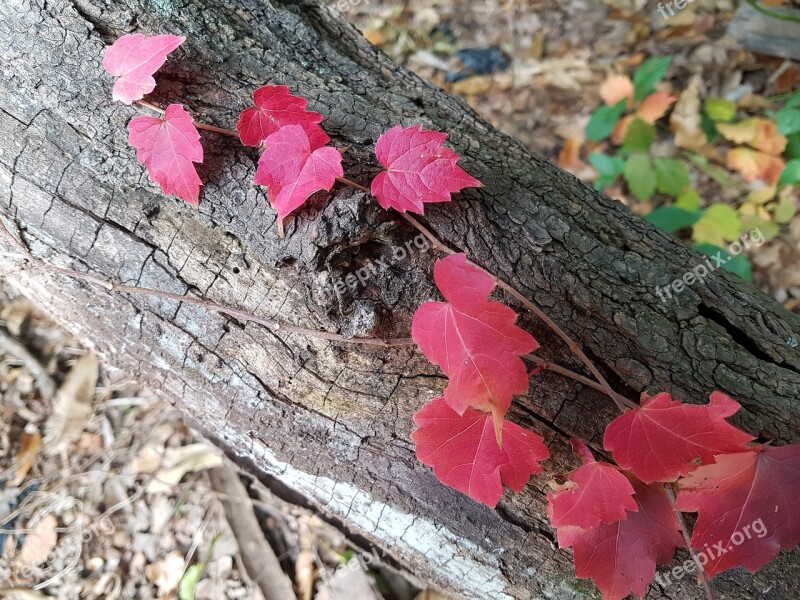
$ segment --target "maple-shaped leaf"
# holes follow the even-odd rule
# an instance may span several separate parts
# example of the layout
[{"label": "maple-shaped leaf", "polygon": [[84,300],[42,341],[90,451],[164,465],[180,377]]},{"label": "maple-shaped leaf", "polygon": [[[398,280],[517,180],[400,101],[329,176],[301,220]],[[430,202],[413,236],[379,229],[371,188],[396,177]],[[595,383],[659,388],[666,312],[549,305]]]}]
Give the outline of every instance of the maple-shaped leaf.
[{"label": "maple-shaped leaf", "polygon": [[142,34],[128,34],[119,38],[110,46],[106,48],[102,64],[105,70],[118,78],[115,82],[112,93],[113,99],[129,104],[141,99],[155,88],[156,83],[152,75],[164,64],[168,55],[185,41],[185,37],[169,35],[146,36]]},{"label": "maple-shaped leaf", "polygon": [[675,507],[683,511],[697,511],[698,515],[691,540],[692,547],[705,556],[705,571],[710,576],[741,565],[753,573],[773,559],[781,549],[789,550],[800,544],[800,512],[797,507],[800,494],[800,444],[777,447],[762,447],[757,450],[716,456],[715,463],[702,466],[678,482],[679,490]]},{"label": "maple-shaped leaf", "polygon": [[746,450],[746,444],[754,438],[724,421],[740,408],[739,404],[721,392],[713,392],[710,397],[710,403],[704,406],[688,404],[672,399],[668,393],[661,393],[651,398],[643,399],[640,407],[629,411],[614,420],[607,426],[604,437],[604,448],[612,452],[615,462],[624,469],[631,471],[644,482],[670,482],[689,473],[702,464],[713,462],[713,455]]},{"label": "maple-shaped leaf", "polygon": [[241,114],[236,126],[241,142],[245,145],[257,147],[270,135],[285,125],[300,125],[308,136],[312,148],[318,148],[327,144],[331,140],[318,125],[323,119],[322,114],[306,110],[307,100],[291,94],[287,85],[267,85],[256,89],[253,95],[255,106],[248,107]]},{"label": "maple-shaped leaf", "polygon": [[332,147],[313,145],[302,125],[285,125],[264,140],[264,150],[260,158],[254,179],[255,183],[266,186],[269,201],[282,219],[304,203],[313,194],[322,190],[330,190],[337,178],[343,175],[341,163],[342,157],[338,150]]},{"label": "maple-shaped leaf", "polygon": [[416,455],[423,464],[433,467],[435,475],[440,481],[482,503],[494,508],[502,495],[502,482],[515,491],[521,491],[527,483],[529,477],[542,471],[539,462],[548,458],[549,452],[541,436],[505,420],[503,426],[503,448],[499,447],[494,434],[491,414],[467,408],[461,416],[450,407],[444,398],[436,398],[428,403],[413,416],[417,427],[410,436],[416,445]]},{"label": "maple-shaped leaf", "polygon": [[577,439],[571,439],[573,450],[583,458],[585,464],[569,473],[567,484],[559,486],[557,493],[547,493],[548,507],[548,516],[554,527],[574,526],[585,529],[593,528],[602,523],[612,523],[626,517],[626,511],[637,511],[637,504],[633,498],[634,490],[628,478],[614,466],[605,462],[597,462],[589,449]]},{"label": "maple-shaped leaf", "polygon": [[643,598],[648,584],[654,579],[656,563],[669,564],[673,557],[675,548],[685,546],[679,526],[665,490],[660,484],[646,485],[631,476],[630,482],[635,492],[634,498],[638,511],[627,513],[627,518],[590,529],[568,526],[557,529],[559,547],[572,547],[576,572],[578,578],[591,578],[603,594],[604,600],[620,600],[632,593]]},{"label": "maple-shaped leaf", "polygon": [[173,194],[195,207],[198,205],[199,190],[201,182],[193,162],[203,162],[203,149],[200,143],[200,137],[191,117],[180,104],[172,104],[166,108],[163,118],[144,116],[135,117],[128,125],[129,143],[137,150],[136,156],[147,168],[152,181],[158,183],[166,194]]},{"label": "maple-shaped leaf", "polygon": [[524,364],[519,356],[533,351],[539,346],[534,338],[515,324],[517,315],[511,308],[486,298],[495,286],[492,277],[467,262],[465,254],[454,254],[436,262],[434,269],[434,280],[447,302],[426,302],[417,309],[412,320],[412,337],[427,358],[438,365],[449,379],[444,396],[449,405],[461,415],[469,406],[493,413],[498,443],[501,439],[502,420],[514,395],[527,392],[528,376]]},{"label": "maple-shaped leaf", "polygon": [[424,210],[424,203],[451,201],[451,194],[467,187],[480,187],[481,183],[456,164],[459,159],[458,154],[442,145],[448,134],[423,129],[419,126],[404,127],[397,125],[381,135],[377,141],[375,151],[378,160],[387,169],[375,177],[371,185],[371,193],[385,210],[392,208],[401,212],[410,211],[422,214]]}]

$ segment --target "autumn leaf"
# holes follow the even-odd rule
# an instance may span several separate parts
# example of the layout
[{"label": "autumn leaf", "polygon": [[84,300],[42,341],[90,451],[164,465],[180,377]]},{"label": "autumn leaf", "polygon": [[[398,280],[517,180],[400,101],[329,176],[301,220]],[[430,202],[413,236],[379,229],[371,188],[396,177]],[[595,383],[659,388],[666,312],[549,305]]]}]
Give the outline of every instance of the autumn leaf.
[{"label": "autumn leaf", "polygon": [[169,35],[146,36],[142,34],[127,34],[119,38],[110,46],[106,48],[102,64],[105,70],[118,78],[113,85],[112,98],[129,104],[141,99],[155,88],[156,83],[152,75],[164,64],[168,55],[185,41],[184,37]]},{"label": "autumn leaf", "polygon": [[135,117],[128,125],[129,143],[137,150],[136,156],[147,168],[151,180],[159,184],[165,194],[173,194],[195,207],[199,204],[199,190],[202,183],[193,164],[203,162],[203,149],[200,143],[200,137],[191,117],[180,104],[171,104],[166,108],[163,118],[144,116]]},{"label": "autumn leaf", "polygon": [[324,146],[313,146],[302,125],[286,125],[266,138],[264,142],[264,150],[259,160],[254,180],[256,184],[266,186],[269,201],[282,219],[300,206],[313,194],[322,190],[330,190],[337,178],[342,176],[341,155],[335,148]]},{"label": "autumn leaf", "polygon": [[511,308],[486,298],[495,286],[493,278],[467,262],[465,254],[455,254],[435,262],[434,276],[437,286],[448,302],[426,302],[417,309],[412,320],[412,336],[426,357],[440,367],[449,380],[444,396],[449,405],[461,415],[469,407],[491,412],[494,417],[497,439],[500,444],[503,418],[514,395],[528,391],[528,376],[524,364],[518,356],[534,351],[538,346],[534,338],[516,325],[517,315]]},{"label": "autumn leaf", "polygon": [[440,481],[482,503],[494,508],[501,497],[503,483],[515,491],[522,491],[530,476],[543,471],[539,463],[549,457],[549,452],[539,435],[507,421],[503,422],[503,447],[498,446],[490,413],[467,408],[461,416],[450,407],[444,398],[435,398],[413,416],[417,427],[410,436],[416,445],[416,454],[420,462],[434,468],[434,473]]},{"label": "autumn leaf", "polygon": [[589,529],[604,523],[611,523],[626,518],[626,512],[639,510],[633,498],[634,490],[627,477],[614,466],[605,462],[597,462],[588,448],[577,439],[571,439],[574,452],[581,456],[585,464],[568,474],[566,484],[556,486],[556,491],[547,493],[548,507],[548,516],[553,526],[557,528],[571,526]]},{"label": "autumn leaf", "polygon": [[576,574],[580,579],[591,578],[602,593],[604,600],[621,600],[631,594],[644,597],[648,585],[654,579],[656,563],[669,564],[672,560],[675,548],[684,546],[679,526],[664,487],[657,484],[646,485],[630,476],[630,482],[635,492],[634,498],[637,508],[636,512],[628,512],[626,518],[591,529],[570,526],[559,528],[557,536],[559,547],[573,547]]},{"label": "autumn leaf", "polygon": [[386,169],[373,179],[370,191],[384,209],[394,208],[400,212],[410,211],[423,214],[425,203],[450,201],[452,193],[457,192],[466,187],[480,187],[481,183],[456,164],[459,159],[459,155],[442,145],[448,134],[423,129],[419,126],[404,127],[397,125],[378,137],[375,152],[378,160]]},{"label": "autumn leaf", "polygon": [[738,171],[746,182],[761,180],[770,185],[776,184],[780,177],[784,167],[784,161],[779,157],[746,148],[742,147],[729,150],[727,156],[727,167],[732,170]]},{"label": "autumn leaf", "polygon": [[788,141],[786,137],[778,133],[778,127],[773,121],[763,118],[753,117],[734,124],[720,123],[716,125],[718,132],[725,138],[738,144],[747,144],[755,149],[770,155],[780,155],[786,147]]},{"label": "autumn leaf", "polygon": [[781,549],[790,550],[800,543],[800,514],[796,508],[800,494],[800,444],[777,447],[763,447],[753,451],[714,456],[715,463],[702,466],[678,482],[680,490],[676,502],[676,509],[698,513],[691,541],[692,547],[706,555],[705,571],[710,576],[740,566],[754,572],[773,559]]},{"label": "autumn leaf", "polygon": [[702,243],[708,243],[720,247],[726,246],[726,242],[731,242],[737,240],[741,230],[741,220],[736,210],[727,204],[717,203],[707,208],[693,228],[692,237],[695,242]]},{"label": "autumn leaf", "polygon": [[267,85],[257,88],[253,95],[255,106],[248,107],[241,113],[236,126],[241,142],[245,145],[258,147],[270,135],[285,125],[300,125],[308,137],[313,148],[320,148],[331,140],[318,125],[324,119],[321,114],[306,110],[307,99],[290,94],[288,86],[282,85]]},{"label": "autumn leaf", "polygon": [[627,75],[611,74],[599,85],[599,93],[602,100],[609,106],[615,106],[622,100],[627,100],[629,104],[633,101],[634,92],[633,83]]},{"label": "autumn leaf", "polygon": [[645,483],[675,481],[678,477],[688,474],[700,465],[712,462],[716,454],[743,451],[753,437],[724,421],[740,408],[739,404],[721,392],[713,392],[710,397],[710,403],[704,406],[688,404],[672,399],[668,393],[661,393],[651,398],[643,398],[640,407],[627,412],[610,423],[605,430],[604,448],[612,453],[614,460],[621,468],[631,471]]},{"label": "autumn leaf", "polygon": [[676,96],[661,92],[657,92],[645,98],[638,107],[636,113],[639,118],[652,125],[659,119],[664,116],[669,108],[676,100]]}]

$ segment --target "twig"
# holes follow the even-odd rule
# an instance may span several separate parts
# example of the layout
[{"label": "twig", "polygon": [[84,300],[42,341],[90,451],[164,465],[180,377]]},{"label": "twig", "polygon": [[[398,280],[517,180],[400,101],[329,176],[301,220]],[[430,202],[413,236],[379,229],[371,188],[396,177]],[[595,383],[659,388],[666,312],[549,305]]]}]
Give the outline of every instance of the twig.
[{"label": "twig", "polygon": [[157,297],[200,307],[207,310],[225,314],[246,321],[257,323],[274,331],[281,330],[306,336],[320,338],[335,342],[359,344],[382,347],[398,347],[415,345],[411,338],[366,338],[358,337],[348,338],[342,335],[325,331],[301,327],[262,317],[244,310],[200,298],[149,288],[126,285],[116,282],[99,278],[83,272],[54,266],[33,255],[27,247],[10,232],[4,221],[0,218],[0,224],[17,249],[32,263],[37,265],[40,269],[51,273],[63,275],[95,284],[110,292],[139,294]]},{"label": "twig", "polygon": [[[249,494],[234,468],[227,464],[210,470],[208,474],[212,488],[223,495],[221,499],[229,525],[239,545],[243,563],[248,574],[258,585],[265,598],[279,600],[295,600],[295,596],[290,579],[283,570],[272,548],[264,538],[260,525],[251,505],[245,504],[244,500],[249,499]],[[227,498],[237,498],[235,502]]]},{"label": "twig", "polygon": [[[533,354],[526,354],[521,357],[536,363],[540,369],[546,369],[562,375],[601,392],[607,393],[600,384],[590,379],[557,364],[543,359]],[[628,409],[637,408],[637,404],[621,395],[616,392],[612,392],[611,398],[622,412]],[[536,373],[529,373],[531,375]]]},{"label": "twig", "polygon": [[698,577],[704,590],[705,594],[707,600],[714,600],[714,596],[707,577],[704,570],[704,566],[698,560],[694,551],[691,546],[691,536],[687,525],[681,512],[675,508],[676,498],[673,487],[669,484],[665,484],[665,488],[669,499],[672,510],[680,526],[682,535],[684,539],[691,557],[698,569]]},{"label": "twig", "polygon": [[[239,138],[239,134],[235,131],[206,124],[193,119],[193,122],[197,129],[205,130],[223,135],[236,138]],[[159,107],[144,100],[137,100],[135,103],[163,115],[165,111]]]}]

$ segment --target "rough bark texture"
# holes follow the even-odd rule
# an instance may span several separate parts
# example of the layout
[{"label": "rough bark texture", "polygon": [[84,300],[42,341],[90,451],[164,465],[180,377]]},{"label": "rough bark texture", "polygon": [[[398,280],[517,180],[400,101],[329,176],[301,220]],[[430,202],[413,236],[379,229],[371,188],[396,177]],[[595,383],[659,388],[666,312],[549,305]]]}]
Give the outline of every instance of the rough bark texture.
[{"label": "rough bark texture", "polygon": [[[582,344],[620,392],[665,391],[702,403],[712,389],[723,389],[744,404],[736,422],[762,438],[797,442],[800,352],[790,341],[800,337],[800,320],[748,284],[720,270],[667,304],[658,300],[653,286],[668,284],[700,260],[690,250],[488,126],[466,106],[389,61],[332,12],[315,4],[242,0],[5,0],[0,6],[0,187],[3,213],[19,226],[33,251],[51,261],[140,285],[207,297],[301,325],[356,335],[407,335],[414,307],[437,294],[431,282],[432,252],[415,250],[402,260],[398,250],[417,233],[362,193],[344,187],[300,213],[288,227],[286,240],[277,238],[274,213],[251,182],[257,153],[228,138],[205,133],[204,191],[199,212],[158,192],[126,143],[126,122],[140,110],[110,101],[111,80],[99,66],[104,45],[127,32],[182,34],[189,38],[160,71],[155,102],[183,102],[202,121],[230,128],[256,85],[285,82],[327,117],[324,126],[339,146],[350,146],[345,159],[347,176],[365,184],[378,169],[370,150],[379,134],[397,121],[446,131],[465,168],[486,186],[463,194],[453,204],[429,206],[426,217],[439,236],[524,292]],[[442,486],[415,459],[409,437],[412,413],[443,387],[439,372],[414,349],[378,350],[339,345],[248,324],[171,301],[113,294],[74,280],[24,270],[11,278],[117,366],[148,383],[275,487],[302,493],[326,515],[387,550],[389,558],[452,592],[478,598],[591,598],[592,585],[574,580],[569,553],[557,550],[545,517],[542,477],[491,511]],[[552,472],[575,464],[565,448],[568,436],[580,436],[599,448],[603,426],[615,413],[606,397],[552,374],[543,374],[514,406],[509,417],[544,434],[553,451]],[[721,598],[796,598],[797,557],[785,554],[759,574],[726,573],[713,582]],[[379,258],[390,265],[355,292],[335,293],[330,283]],[[522,318],[543,344],[543,355],[581,369],[559,341],[532,319]],[[652,588],[649,598],[698,598],[700,589],[686,580],[664,589]]]}]

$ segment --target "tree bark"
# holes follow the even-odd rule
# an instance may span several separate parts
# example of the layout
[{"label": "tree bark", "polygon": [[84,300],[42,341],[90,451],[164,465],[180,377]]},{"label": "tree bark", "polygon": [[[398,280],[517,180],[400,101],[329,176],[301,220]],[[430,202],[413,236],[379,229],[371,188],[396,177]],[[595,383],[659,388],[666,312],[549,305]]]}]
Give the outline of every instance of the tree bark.
[{"label": "tree bark", "polygon": [[[206,160],[199,170],[205,186],[199,211],[159,193],[126,143],[126,123],[141,110],[110,101],[112,80],[101,69],[103,47],[126,32],[175,33],[189,38],[159,72],[153,103],[183,102],[198,120],[231,129],[256,86],[284,82],[326,117],[324,127],[345,152],[345,176],[366,185],[379,168],[371,151],[378,135],[397,122],[446,131],[466,170],[483,181],[483,189],[466,191],[453,202],[426,208],[427,224],[444,240],[532,298],[591,355],[615,388],[635,399],[639,392],[665,391],[701,404],[713,389],[724,390],[744,405],[734,421],[762,439],[797,442],[800,371],[800,319],[749,284],[721,270],[666,303],[660,301],[653,287],[667,285],[701,261],[695,253],[486,124],[466,105],[391,62],[331,10],[312,3],[245,0],[6,0],[0,7],[0,56],[4,81],[0,105],[0,186],[3,214],[18,227],[33,252],[51,262],[137,285],[200,296],[296,324],[359,336],[407,336],[415,306],[437,296],[431,276],[435,255],[412,244],[417,232],[362,192],[340,186],[290,220],[285,240],[276,235],[275,213],[252,181],[257,153],[233,139],[203,132]],[[285,494],[297,494],[395,562],[452,593],[474,598],[593,598],[592,585],[575,579],[569,552],[557,550],[546,518],[543,476],[490,510],[439,484],[428,469],[416,462],[409,436],[414,411],[443,389],[441,373],[413,348],[379,349],[339,344],[258,326],[170,300],[108,293],[98,286],[27,268],[8,277],[115,365],[152,386],[240,461]],[[550,372],[535,377],[529,394],[515,401],[509,418],[544,435],[552,450],[549,472],[565,471],[576,463],[568,451],[568,437],[578,435],[600,451],[603,428],[616,412],[607,397]],[[800,569],[791,555],[784,554],[758,574],[726,573],[713,580],[720,598],[793,598]],[[542,342],[542,355],[580,371],[581,365],[541,323],[523,314],[520,322]],[[355,290],[336,290],[332,283],[379,259],[388,265]],[[648,598],[698,598],[700,588],[686,579],[662,590],[653,585]],[[20,265],[4,258],[5,274]]]}]

